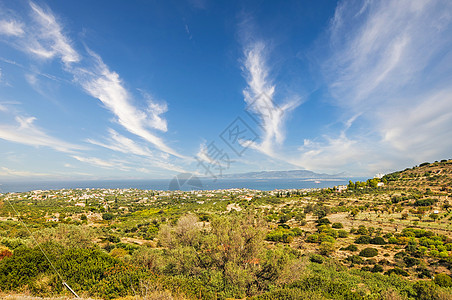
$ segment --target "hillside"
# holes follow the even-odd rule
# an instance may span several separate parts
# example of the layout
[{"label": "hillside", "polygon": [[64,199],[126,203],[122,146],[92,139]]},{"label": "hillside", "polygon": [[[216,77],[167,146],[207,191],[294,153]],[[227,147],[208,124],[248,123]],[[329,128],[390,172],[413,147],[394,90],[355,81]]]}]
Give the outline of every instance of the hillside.
[{"label": "hillside", "polygon": [[[26,293],[37,296],[71,296],[62,286],[57,271],[66,282],[82,296],[107,299],[123,297],[150,299],[215,299],[238,298],[261,299],[452,299],[452,207],[451,202],[452,164],[450,160],[418,166],[364,182],[351,182],[346,189],[256,191],[239,189],[211,191],[171,192],[118,189],[40,191],[4,194],[0,198],[0,290],[4,295]],[[42,251],[48,256],[55,269],[50,265]]]}]

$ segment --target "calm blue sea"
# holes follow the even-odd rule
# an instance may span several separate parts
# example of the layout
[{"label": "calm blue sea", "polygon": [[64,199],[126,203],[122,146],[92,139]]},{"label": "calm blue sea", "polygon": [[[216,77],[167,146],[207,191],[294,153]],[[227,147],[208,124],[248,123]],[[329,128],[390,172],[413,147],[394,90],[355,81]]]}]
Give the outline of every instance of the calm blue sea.
[{"label": "calm blue sea", "polygon": [[[354,177],[353,178],[333,179],[259,179],[219,179],[215,181],[212,179],[203,179],[194,185],[180,183],[179,189],[184,191],[195,190],[209,190],[238,188],[244,188],[267,191],[278,189],[292,189],[323,188],[349,184],[349,180],[356,181],[362,181],[367,179]],[[35,190],[51,190],[84,188],[105,188],[109,189],[124,188],[134,188],[144,190],[174,190],[174,184],[171,186],[171,180],[166,180],[161,179],[157,180],[110,180],[88,181],[38,181],[16,182],[0,182],[0,193],[19,192],[25,192]]]}]

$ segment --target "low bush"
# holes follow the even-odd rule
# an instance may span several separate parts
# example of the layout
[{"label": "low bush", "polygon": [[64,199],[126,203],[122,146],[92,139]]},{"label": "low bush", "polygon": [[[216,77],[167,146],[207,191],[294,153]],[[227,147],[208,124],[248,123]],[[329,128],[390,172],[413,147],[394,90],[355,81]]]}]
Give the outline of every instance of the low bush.
[{"label": "low bush", "polygon": [[351,251],[353,252],[358,250],[358,247],[356,245],[352,244],[348,245],[347,247],[339,249],[342,250],[347,251]]},{"label": "low bush", "polygon": [[343,228],[344,227],[343,224],[339,222],[336,222],[332,224],[332,228],[339,229]]},{"label": "low bush", "polygon": [[361,250],[359,254],[359,256],[366,257],[373,257],[378,255],[378,250],[374,248],[366,248],[362,250]]},{"label": "low bush", "polygon": [[434,278],[434,282],[438,285],[442,287],[451,287],[452,285],[452,278],[448,275],[444,273],[439,273],[441,274],[437,274]]},{"label": "low bush", "polygon": [[371,237],[366,235],[362,235],[355,239],[354,243],[359,244],[369,244],[371,240]]},{"label": "low bush", "polygon": [[381,245],[385,245],[386,243],[386,241],[381,236],[377,236],[375,237],[370,240],[370,244]]},{"label": "low bush", "polygon": [[385,275],[389,275],[394,274],[404,276],[409,276],[409,273],[402,269],[398,268],[392,268],[394,269],[390,269],[383,274]]}]

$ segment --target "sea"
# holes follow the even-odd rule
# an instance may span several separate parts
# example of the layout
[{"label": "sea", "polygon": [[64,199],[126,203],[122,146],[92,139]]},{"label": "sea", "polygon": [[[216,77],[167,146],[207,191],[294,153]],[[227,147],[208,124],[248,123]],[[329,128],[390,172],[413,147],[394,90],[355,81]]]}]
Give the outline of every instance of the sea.
[{"label": "sea", "polygon": [[179,190],[183,191],[198,190],[241,189],[245,188],[248,189],[265,191],[291,189],[302,189],[325,188],[341,185],[347,185],[350,179],[354,182],[367,180],[367,178],[357,177],[349,177],[351,178],[317,179],[319,178],[287,179],[204,179],[200,179],[195,182],[188,180],[177,180],[175,184],[175,179],[133,180],[98,180],[76,181],[20,181],[0,182],[0,193],[25,192],[36,190],[86,189],[125,189],[158,190],[164,191],[171,190]]}]

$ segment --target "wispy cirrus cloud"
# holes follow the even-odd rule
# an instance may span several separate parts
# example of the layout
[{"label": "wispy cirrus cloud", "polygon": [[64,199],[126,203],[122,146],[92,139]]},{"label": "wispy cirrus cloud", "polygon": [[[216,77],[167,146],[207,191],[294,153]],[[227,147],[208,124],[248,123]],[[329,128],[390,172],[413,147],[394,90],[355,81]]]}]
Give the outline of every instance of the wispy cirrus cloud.
[{"label": "wispy cirrus cloud", "polygon": [[87,141],[92,144],[106,148],[111,150],[116,151],[127,154],[131,154],[148,157],[154,157],[153,153],[146,147],[139,145],[134,141],[120,134],[113,129],[109,129],[110,136],[107,143],[97,141],[92,139],[88,139]]},{"label": "wispy cirrus cloud", "polygon": [[95,157],[90,157],[78,155],[72,155],[73,158],[81,162],[85,163],[99,167],[112,169],[113,168],[121,170],[128,170],[131,168],[127,166],[123,163],[123,162],[115,160],[109,160],[109,161]]},{"label": "wispy cirrus cloud", "polygon": [[263,130],[262,129],[261,144],[254,143],[252,147],[270,156],[274,156],[275,145],[281,145],[285,138],[284,127],[288,114],[300,104],[300,99],[296,98],[278,105],[275,101],[275,86],[269,74],[269,69],[267,63],[266,43],[260,42],[253,42],[245,48],[244,53],[245,58],[243,68],[244,73],[247,83],[247,87],[243,90],[244,98],[249,110],[256,114],[260,119]]},{"label": "wispy cirrus cloud", "polygon": [[24,34],[24,30],[23,29],[24,25],[20,22],[15,20],[0,20],[0,35],[13,36],[20,36]]},{"label": "wispy cirrus cloud", "polygon": [[25,171],[21,171],[8,168],[4,167],[0,167],[0,176],[4,176],[9,178],[14,177],[46,177],[50,174],[44,173],[35,172]]},{"label": "wispy cirrus cloud", "polygon": [[12,125],[0,124],[0,138],[9,141],[32,146],[41,147],[48,147],[56,150],[60,152],[73,153],[78,150],[83,150],[84,148],[80,146],[69,143],[49,135],[43,130],[33,123],[37,119],[33,117],[15,116],[16,125]]},{"label": "wispy cirrus cloud", "polygon": [[88,94],[100,100],[117,118],[117,122],[130,132],[140,137],[154,145],[158,149],[162,151],[178,157],[184,157],[178,153],[167,145],[162,139],[150,131],[150,129],[155,129],[166,132],[167,128],[166,120],[160,116],[167,110],[166,105],[162,104],[157,104],[148,98],[148,107],[146,111],[141,110],[132,105],[132,96],[124,87],[117,73],[109,70],[100,57],[93,52],[89,51],[94,63],[92,68],[88,69],[84,68],[75,70],[74,73],[76,79]]},{"label": "wispy cirrus cloud", "polygon": [[66,64],[77,62],[82,59],[75,49],[71,46],[70,41],[62,32],[62,28],[52,13],[49,9],[46,10],[32,2],[29,2],[33,12],[32,15],[38,26],[34,28],[36,30],[30,40],[31,42],[27,50],[38,56],[48,59],[57,56]]},{"label": "wispy cirrus cloud", "polygon": [[[327,167],[322,162],[330,162],[338,168],[351,169],[349,165],[355,155],[363,164],[353,170],[365,170],[372,172],[394,170],[404,166],[426,160],[434,160],[449,157],[452,150],[452,139],[448,138],[452,124],[452,92],[450,88],[452,65],[452,14],[452,5],[451,1],[434,0],[430,1],[341,1],[337,7],[328,32],[329,40],[329,52],[327,58],[321,58],[324,77],[332,97],[332,104],[339,108],[345,119],[360,115],[349,124],[344,124],[345,130],[335,135],[331,133],[307,147],[301,147],[298,165]],[[379,165],[373,164],[377,160],[386,162]],[[359,127],[353,125],[359,120]]]},{"label": "wispy cirrus cloud", "polygon": [[[101,101],[108,110],[116,117],[116,121],[128,131],[150,143],[160,151],[179,157],[184,157],[167,145],[163,139],[155,134],[154,130],[165,132],[168,130],[167,122],[163,115],[167,110],[167,103],[154,101],[148,94],[143,93],[144,101],[148,102],[146,108],[139,108],[135,103],[135,98],[124,86],[123,82],[118,73],[110,70],[99,55],[86,48],[86,55],[80,54],[72,45],[72,41],[63,31],[63,27],[49,8],[38,5],[34,2],[30,2],[32,22],[25,24],[9,21],[4,21],[4,32],[16,32],[15,44],[17,48],[43,60],[59,59],[63,64],[63,69],[74,77],[74,81],[89,95]],[[27,79],[33,87],[36,87],[36,72],[28,75]],[[136,153],[138,149],[131,149]],[[14,27],[15,31],[10,29]],[[21,33],[18,28],[22,29]]]},{"label": "wispy cirrus cloud", "polygon": [[86,67],[68,67],[69,63],[75,62],[80,60],[80,56],[70,45],[67,38],[63,34],[60,26],[53,15],[50,11],[46,11],[32,3],[31,5],[34,12],[34,17],[41,26],[41,33],[40,37],[47,42],[47,46],[43,46],[39,48],[50,49],[55,53],[59,53],[63,62],[68,68],[68,71],[74,75],[75,79],[87,93],[101,101],[117,118],[118,123],[132,133],[153,144],[157,149],[175,156],[183,157],[171,148],[159,137],[150,131],[150,129],[155,129],[163,131],[167,130],[166,120],[160,116],[166,111],[166,105],[160,105],[147,98],[149,105],[146,111],[140,110],[132,104],[133,98],[130,93],[124,86],[118,74],[108,68],[99,55],[90,50],[87,50],[91,63]]}]

